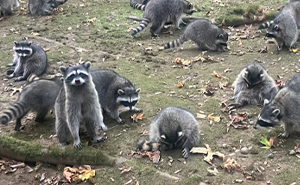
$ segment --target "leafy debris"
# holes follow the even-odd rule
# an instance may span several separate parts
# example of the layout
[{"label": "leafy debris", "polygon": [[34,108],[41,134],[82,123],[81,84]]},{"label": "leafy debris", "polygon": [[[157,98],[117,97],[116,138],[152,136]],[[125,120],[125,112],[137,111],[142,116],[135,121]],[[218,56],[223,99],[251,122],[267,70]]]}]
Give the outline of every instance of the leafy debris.
[{"label": "leafy debris", "polygon": [[217,156],[223,160],[224,162],[225,158],[225,155],[219,152],[213,152],[211,149],[208,144],[203,144],[207,147],[206,148],[202,147],[194,147],[189,151],[192,153],[199,153],[208,155],[204,158],[204,162],[205,161],[210,164],[212,165],[213,156]]},{"label": "leafy debris", "polygon": [[89,165],[85,165],[82,167],[77,168],[73,167],[74,168],[69,167],[65,167],[64,169],[63,176],[69,181],[67,182],[83,181],[89,179],[91,183],[94,180],[91,178],[95,176],[95,170],[91,170],[91,167]]},{"label": "leafy debris", "polygon": [[134,122],[138,122],[138,121],[143,119],[143,115],[145,114],[142,113],[137,114],[139,115],[136,114],[132,115],[131,118],[133,121]]}]

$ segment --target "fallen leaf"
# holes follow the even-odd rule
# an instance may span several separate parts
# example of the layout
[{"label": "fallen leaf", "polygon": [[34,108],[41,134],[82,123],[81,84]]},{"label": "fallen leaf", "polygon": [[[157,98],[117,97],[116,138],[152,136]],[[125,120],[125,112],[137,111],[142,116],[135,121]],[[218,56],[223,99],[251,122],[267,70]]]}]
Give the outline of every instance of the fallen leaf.
[{"label": "fallen leaf", "polygon": [[97,19],[95,16],[94,18],[88,19],[85,21],[88,23],[94,23]]},{"label": "fallen leaf", "polygon": [[224,162],[223,167],[224,168],[228,171],[227,172],[231,173],[231,170],[234,169],[240,172],[242,172],[241,166],[237,163],[235,159],[229,158]]},{"label": "fallen leaf", "polygon": [[230,120],[227,125],[227,133],[229,130],[230,126],[232,126],[237,129],[247,129],[248,127],[248,126],[244,124],[245,125],[239,124],[241,123],[247,119],[247,113],[238,113],[234,114],[235,115],[231,114],[229,116]]},{"label": "fallen leaf", "polygon": [[268,149],[272,147],[274,142],[275,137],[271,137],[268,141],[267,137],[262,136],[260,142],[261,144],[266,145],[260,148],[264,148]]},{"label": "fallen leaf", "polygon": [[182,88],[183,86],[184,85],[180,82],[178,82],[177,86],[178,88]]},{"label": "fallen leaf", "polygon": [[132,115],[131,118],[133,121],[134,122],[138,122],[138,121],[143,119],[143,115],[145,114],[142,113],[137,114],[139,115],[136,114]]},{"label": "fallen leaf", "polygon": [[122,170],[120,174],[128,173],[131,172],[131,166],[125,166],[127,167],[123,167],[119,169]]},{"label": "fallen leaf", "polygon": [[289,49],[290,52],[296,53],[298,50],[299,49]]},{"label": "fallen leaf", "polygon": [[201,119],[205,119],[206,117],[206,115],[199,113],[197,113],[196,116],[196,118]]},{"label": "fallen leaf", "polygon": [[180,172],[181,170],[180,168],[178,171],[177,169],[174,173],[176,174]]},{"label": "fallen leaf", "polygon": [[89,165],[85,165],[82,167],[77,168],[65,167],[64,170],[63,175],[68,181],[69,182],[81,180],[82,181],[89,179],[90,183],[91,182],[94,180],[91,178],[95,176],[95,170],[91,170],[91,167]]},{"label": "fallen leaf", "polygon": [[13,92],[9,95],[12,96],[19,92],[20,94],[22,91],[22,87],[20,88],[12,88]]},{"label": "fallen leaf", "polygon": [[207,148],[201,147],[194,147],[189,151],[192,153],[198,153],[203,154],[207,154]]},{"label": "fallen leaf", "polygon": [[215,71],[213,71],[212,75],[219,78],[222,78],[222,76]]},{"label": "fallen leaf", "polygon": [[216,176],[219,172],[214,166],[213,169],[207,168],[208,174],[210,176]]},{"label": "fallen leaf", "polygon": [[144,157],[146,156],[150,158],[149,159],[153,161],[153,163],[157,164],[159,162],[160,158],[160,151],[158,150],[156,151],[148,151],[141,153],[141,156]]},{"label": "fallen leaf", "polygon": [[222,158],[223,162],[225,159],[225,155],[219,152],[213,152],[209,146],[208,144],[203,144],[207,147],[206,148],[202,147],[194,147],[189,151],[192,153],[197,153],[204,154],[208,155],[203,159],[210,164],[212,164],[213,156],[217,156],[221,158]]},{"label": "fallen leaf", "polygon": [[50,51],[50,48],[45,48],[44,51],[46,52]]}]

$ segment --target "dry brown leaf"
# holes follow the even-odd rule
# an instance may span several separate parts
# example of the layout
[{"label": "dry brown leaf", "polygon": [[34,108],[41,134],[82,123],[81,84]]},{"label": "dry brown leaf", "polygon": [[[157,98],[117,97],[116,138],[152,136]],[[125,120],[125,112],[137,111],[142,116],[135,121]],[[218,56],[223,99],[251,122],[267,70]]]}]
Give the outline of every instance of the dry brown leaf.
[{"label": "dry brown leaf", "polygon": [[199,113],[197,113],[196,116],[196,118],[201,119],[205,119],[206,117],[206,115]]},{"label": "dry brown leaf", "polygon": [[76,173],[76,169],[69,167],[65,167],[63,172],[63,176],[67,179],[68,182],[71,182],[72,178],[72,176]]},{"label": "dry brown leaf", "polygon": [[132,171],[131,168],[132,170],[131,166],[125,166],[127,167],[123,167],[119,169],[122,170],[120,174],[128,173]]},{"label": "dry brown leaf", "polygon": [[192,153],[198,153],[203,154],[207,154],[207,148],[201,147],[194,147],[189,151]]},{"label": "dry brown leaf", "polygon": [[88,23],[94,23],[97,19],[95,16],[94,18],[88,19],[85,21]]},{"label": "dry brown leaf", "polygon": [[234,169],[240,172],[242,172],[241,166],[237,163],[235,159],[229,158],[224,162],[223,167],[224,168],[230,173],[231,173],[231,170]]},{"label": "dry brown leaf", "polygon": [[22,87],[20,88],[12,88],[13,92],[9,95],[11,96],[15,95],[17,93],[21,93],[22,91]]},{"label": "dry brown leaf", "polygon": [[160,159],[160,151],[158,150],[156,151],[148,151],[141,153],[141,156],[146,157],[144,156],[150,157],[148,158],[154,162],[152,163],[158,163]]},{"label": "dry brown leaf", "polygon": [[215,71],[213,71],[212,75],[219,78],[222,78],[222,76]]},{"label": "dry brown leaf", "polygon": [[180,82],[178,82],[177,85],[178,88],[182,88],[184,85]]},{"label": "dry brown leaf", "polygon": [[88,165],[84,165],[84,167],[75,168],[67,167],[64,168],[63,175],[67,180],[69,182],[81,180],[82,181],[89,179],[91,181],[92,181],[92,177],[96,176],[95,175],[95,170],[91,170],[91,167]]},{"label": "dry brown leaf", "polygon": [[138,121],[143,119],[143,115],[145,114],[142,113],[137,114],[139,115],[136,114],[132,115],[131,118],[133,121],[134,122],[138,122]]},{"label": "dry brown leaf", "polygon": [[206,146],[207,150],[207,155],[204,159],[204,161],[209,162],[207,163],[212,164],[213,157],[213,153],[211,149],[208,144],[203,144]]}]

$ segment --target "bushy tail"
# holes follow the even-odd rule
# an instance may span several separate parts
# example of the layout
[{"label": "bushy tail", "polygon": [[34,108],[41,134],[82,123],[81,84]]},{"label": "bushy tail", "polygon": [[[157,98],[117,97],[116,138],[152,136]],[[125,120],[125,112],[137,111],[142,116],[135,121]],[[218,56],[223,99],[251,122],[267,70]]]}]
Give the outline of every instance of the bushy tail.
[{"label": "bushy tail", "polygon": [[131,3],[130,5],[133,9],[142,10],[140,11],[145,11],[146,5],[145,5],[138,3]]},{"label": "bushy tail", "polygon": [[186,40],[182,38],[184,37],[182,36],[177,39],[166,44],[165,43],[164,49],[167,49],[177,47],[184,43]]},{"label": "bushy tail", "polygon": [[140,23],[140,24],[137,28],[132,30],[131,33],[132,36],[136,35],[137,33],[141,31],[146,27],[147,27],[148,23],[149,25],[150,20],[146,18],[143,18],[141,22]]},{"label": "bushy tail", "polygon": [[27,106],[22,102],[14,102],[10,107],[3,112],[0,118],[1,124],[6,125],[7,125],[7,123],[16,118],[18,118],[22,117],[29,111]]},{"label": "bushy tail", "polygon": [[136,147],[138,151],[155,151],[159,149],[159,143],[150,142],[145,140],[146,139],[140,139],[142,140],[138,140],[136,144]]},{"label": "bushy tail", "polygon": [[270,26],[270,22],[266,22],[261,24],[260,24],[258,28],[259,30],[268,28]]},{"label": "bushy tail", "polygon": [[39,80],[39,77],[35,74],[31,74],[27,79],[27,83],[31,83],[31,82]]}]

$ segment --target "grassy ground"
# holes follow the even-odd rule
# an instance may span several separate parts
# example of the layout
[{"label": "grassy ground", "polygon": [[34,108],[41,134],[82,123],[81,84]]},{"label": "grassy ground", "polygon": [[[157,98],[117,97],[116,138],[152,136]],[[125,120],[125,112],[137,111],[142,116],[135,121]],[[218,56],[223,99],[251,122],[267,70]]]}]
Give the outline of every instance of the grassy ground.
[{"label": "grassy ground", "polygon": [[[126,120],[126,125],[119,125],[113,120],[105,118],[105,122],[109,128],[106,142],[100,144],[95,147],[107,154],[118,159],[119,163],[114,167],[102,166],[93,166],[96,170],[95,181],[99,184],[123,184],[131,180],[133,185],[137,181],[141,184],[198,184],[202,182],[209,184],[223,184],[233,183],[235,179],[241,179],[246,184],[258,184],[270,182],[274,184],[283,184],[300,183],[298,176],[299,172],[297,165],[299,161],[297,157],[288,155],[289,151],[294,147],[298,138],[295,132],[280,146],[273,149],[261,149],[259,142],[261,136],[275,137],[284,130],[280,128],[268,130],[256,130],[252,128],[257,118],[260,108],[255,106],[249,106],[237,111],[248,113],[247,123],[250,127],[244,130],[230,129],[227,134],[226,125],[229,120],[228,115],[221,111],[220,103],[230,98],[233,94],[231,84],[244,66],[248,63],[256,61],[261,62],[272,77],[286,81],[297,72],[299,68],[298,53],[292,53],[285,51],[277,53],[275,45],[266,43],[263,39],[264,33],[257,32],[257,25],[248,25],[226,29],[230,34],[230,51],[225,53],[208,52],[205,56],[213,57],[214,61],[202,62],[197,62],[186,68],[171,62],[175,58],[191,59],[201,53],[192,42],[184,43],[181,48],[160,52],[159,47],[172,40],[176,39],[183,31],[172,30],[173,34],[165,33],[160,33],[158,38],[152,39],[148,28],[137,34],[136,38],[131,38],[129,29],[137,27],[138,22],[126,19],[130,16],[142,17],[142,12],[131,9],[128,0],[116,0],[112,1],[104,0],[76,1],[69,1],[57,12],[53,16],[41,17],[34,17],[26,14],[26,10],[20,10],[18,15],[6,18],[0,22],[0,50],[1,82],[0,111],[8,107],[8,102],[16,100],[16,95],[10,97],[11,91],[4,90],[6,86],[20,87],[23,83],[15,83],[11,80],[6,80],[6,65],[12,61],[12,49],[14,40],[21,40],[25,38],[36,43],[49,50],[48,55],[50,66],[46,74],[58,74],[58,66],[75,65],[79,60],[84,61],[89,60],[93,62],[92,68],[107,68],[112,69],[131,80],[136,86],[141,88],[139,107],[144,110],[144,120],[132,124],[129,113],[120,116]],[[130,155],[135,148],[135,141],[142,137],[139,132],[147,129],[157,110],[167,106],[180,106],[188,109],[195,114],[201,112],[207,115],[211,113],[222,118],[220,122],[211,122],[205,119],[199,119],[201,131],[201,139],[200,146],[207,144],[215,151],[221,152],[237,161],[245,171],[258,174],[256,180],[248,180],[239,172],[229,173],[220,167],[223,162],[219,159],[214,159],[213,163],[219,172],[216,176],[209,176],[207,170],[211,165],[203,161],[204,155],[191,155],[186,165],[176,160],[181,157],[181,151],[177,150],[162,152],[163,161],[158,164],[154,164],[148,159]],[[201,11],[192,15],[202,17],[209,15],[209,19],[218,21],[222,17],[228,17],[233,12],[248,12],[250,6],[275,11],[286,2],[282,0],[266,1],[206,1],[190,0]],[[45,124],[37,124],[30,119],[24,120],[25,129],[20,132],[13,131],[13,122],[7,127],[0,127],[1,134],[11,135],[19,139],[29,141],[33,140],[46,145],[55,143],[49,136],[54,135],[54,117],[52,113]],[[45,172],[49,177],[62,173],[62,167],[51,166],[44,164],[40,169],[30,174],[24,174],[19,171],[14,174],[7,175],[0,172],[0,182],[7,184],[16,184],[20,183],[33,184],[39,183],[34,176]],[[214,96],[206,96],[200,91],[210,83],[214,89]],[[131,165],[133,172],[120,175],[118,167]],[[245,155],[238,151],[243,147],[251,147],[255,151]],[[229,81],[229,86],[222,89],[218,88],[219,83]],[[215,71],[222,75],[223,79],[216,78],[210,74]],[[175,159],[171,168],[168,164],[168,155]],[[176,86],[178,82],[186,82],[181,89]],[[257,52],[267,46],[268,53]],[[167,173],[178,179],[164,176],[160,173]],[[96,21],[91,24],[86,21],[95,17]],[[246,34],[249,38],[238,40]],[[245,52],[240,56],[235,54]],[[176,170],[182,170],[175,175]],[[86,142],[83,147],[88,147]],[[151,52],[145,50],[151,48]],[[26,8],[26,4],[21,5]]]}]

